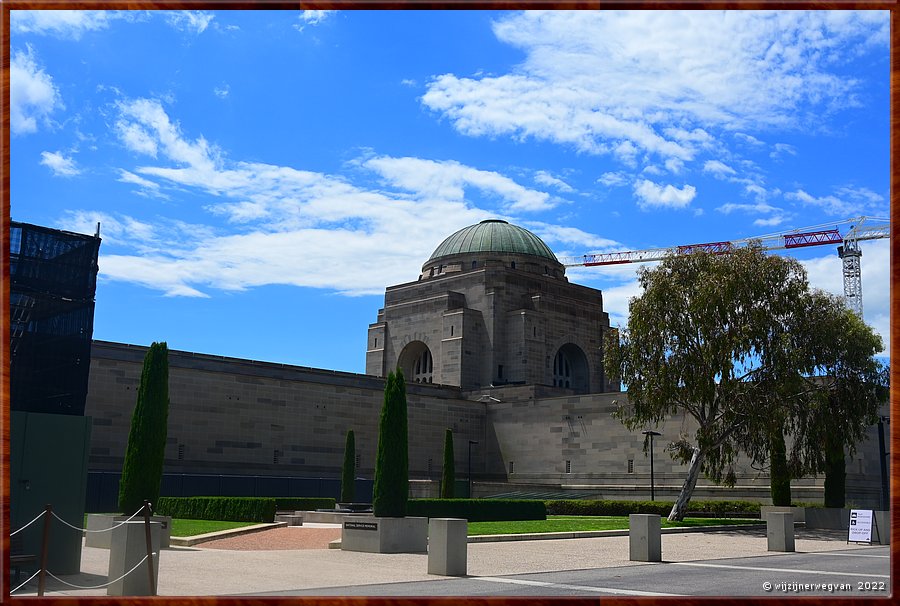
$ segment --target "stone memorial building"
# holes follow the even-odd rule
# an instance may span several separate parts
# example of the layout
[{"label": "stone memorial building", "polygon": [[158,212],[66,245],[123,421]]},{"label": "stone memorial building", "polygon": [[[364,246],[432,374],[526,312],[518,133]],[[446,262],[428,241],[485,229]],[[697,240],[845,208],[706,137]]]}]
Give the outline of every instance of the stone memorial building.
[{"label": "stone memorial building", "polygon": [[[611,413],[625,396],[604,372],[602,343],[610,326],[601,291],[568,282],[564,267],[543,241],[528,230],[496,219],[460,229],[439,244],[414,281],[386,288],[384,306],[368,329],[365,375],[170,350],[170,403],[166,473],[292,478],[339,478],[346,430],[355,431],[358,476],[372,478],[384,379],[389,371],[400,366],[408,382],[410,475],[417,495],[436,495],[441,469],[444,430],[454,430],[456,477],[465,477],[471,464],[475,496],[517,492],[617,498],[649,499],[650,465],[641,431],[629,432]],[[89,469],[95,472],[120,472],[146,347],[95,341],[91,353],[90,381],[85,414],[93,418]],[[654,441],[656,498],[672,499],[679,491],[687,469],[661,452],[666,443],[694,430],[690,418],[677,417],[655,428],[663,435]],[[877,435],[873,434],[848,463],[848,499],[877,507],[880,495]],[[695,493],[698,498],[769,499],[768,475],[745,464],[736,469],[738,482],[731,490],[701,480]],[[822,499],[822,477],[793,481],[794,498],[802,502]]]}]

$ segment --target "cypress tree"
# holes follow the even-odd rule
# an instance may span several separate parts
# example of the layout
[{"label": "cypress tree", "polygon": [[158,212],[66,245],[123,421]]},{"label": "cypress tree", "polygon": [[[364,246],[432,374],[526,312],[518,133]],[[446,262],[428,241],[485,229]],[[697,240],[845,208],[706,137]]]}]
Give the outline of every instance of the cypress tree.
[{"label": "cypress tree", "polygon": [[158,499],[164,462],[164,454],[167,435],[167,422],[169,402],[168,385],[168,355],[167,344],[154,342],[145,357],[126,450],[119,490],[119,510],[126,515],[138,510],[146,499],[154,505]]},{"label": "cypress tree", "polygon": [[443,456],[443,466],[440,498],[449,499],[454,498],[455,486],[455,476],[453,439],[452,430],[448,428],[445,432],[445,438]]},{"label": "cypress tree", "polygon": [[398,370],[388,374],[385,386],[384,402],[380,418],[373,493],[373,512],[376,517],[405,517],[408,494],[408,432],[407,409],[405,382],[402,371]]},{"label": "cypress tree", "polygon": [[770,487],[773,506],[791,506],[791,498],[790,473],[786,456],[786,446],[782,430],[779,426],[772,434],[770,438]]},{"label": "cypress tree", "polygon": [[352,429],[347,431],[346,437],[344,457],[342,472],[341,499],[341,503],[352,503],[355,499],[355,441],[354,432]]}]

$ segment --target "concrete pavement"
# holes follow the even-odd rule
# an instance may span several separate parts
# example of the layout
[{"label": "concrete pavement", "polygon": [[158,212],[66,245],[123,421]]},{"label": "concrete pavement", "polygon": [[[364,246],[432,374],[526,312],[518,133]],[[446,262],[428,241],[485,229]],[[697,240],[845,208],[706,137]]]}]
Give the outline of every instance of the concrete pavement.
[{"label": "concrete pavement", "polygon": [[[162,551],[159,564],[159,595],[178,596],[360,594],[364,595],[406,595],[402,589],[426,596],[443,585],[452,591],[491,592],[511,588],[529,588],[536,595],[568,595],[549,583],[523,575],[602,575],[605,568],[632,571],[641,566],[653,577],[662,565],[628,561],[628,536],[602,536],[589,538],[547,539],[469,543],[468,548],[468,578],[473,579],[506,579],[467,586],[449,584],[450,579],[427,574],[427,554],[371,554],[328,549],[271,551],[236,551],[202,548],[202,544],[192,547],[175,547]],[[776,558],[794,554],[773,554],[768,552],[764,526],[707,532],[670,533],[662,535],[662,558],[667,564],[680,563],[678,567],[688,571],[688,563],[707,563],[764,556]],[[797,529],[796,555],[833,552],[854,553],[877,556],[887,553],[888,548],[846,543],[846,532]],[[109,550],[84,547],[80,574],[61,577],[61,581],[82,587],[97,587],[107,581]],[[49,578],[47,595],[68,596],[106,595],[106,589],[79,589]],[[630,592],[641,591],[647,575],[636,575]],[[36,595],[36,580],[13,595]],[[860,562],[888,566],[887,561],[874,557]],[[883,571],[870,580],[885,582]],[[292,527],[295,532],[304,532],[302,527]]]}]

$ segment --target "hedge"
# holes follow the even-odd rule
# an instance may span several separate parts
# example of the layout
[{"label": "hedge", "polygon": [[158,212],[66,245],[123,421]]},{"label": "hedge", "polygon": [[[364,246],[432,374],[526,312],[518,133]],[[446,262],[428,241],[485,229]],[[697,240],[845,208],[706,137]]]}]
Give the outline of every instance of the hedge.
[{"label": "hedge", "polygon": [[[546,502],[547,512],[552,515],[616,516],[633,514],[655,514],[667,516],[673,507],[673,501],[625,501],[603,500],[550,500]],[[702,517],[725,517],[736,514],[741,516],[758,517],[760,512],[760,503],[747,501],[727,500],[723,501],[690,501],[688,505],[688,515],[698,514]]]},{"label": "hedge", "polygon": [[154,514],[169,516],[173,518],[249,522],[270,523],[274,521],[276,509],[276,499],[269,497],[160,497],[154,508]]},{"label": "hedge", "polygon": [[407,516],[416,517],[441,518],[466,518],[469,522],[492,521],[539,520],[546,519],[547,509],[544,502],[539,500],[477,499],[410,499],[407,503]]},{"label": "hedge", "polygon": [[333,498],[297,497],[275,497],[276,511],[315,511],[318,509],[334,509],[337,501]]}]

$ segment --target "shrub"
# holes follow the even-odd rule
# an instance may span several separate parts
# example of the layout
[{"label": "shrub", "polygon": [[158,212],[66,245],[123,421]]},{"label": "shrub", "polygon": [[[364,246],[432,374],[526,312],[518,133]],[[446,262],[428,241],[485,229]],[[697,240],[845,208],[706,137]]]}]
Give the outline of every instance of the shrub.
[{"label": "shrub", "polygon": [[[546,502],[548,514],[553,515],[616,516],[622,516],[632,514],[657,514],[666,517],[673,507],[673,501],[626,501],[604,500],[553,500]],[[703,517],[727,517],[733,515],[755,517],[759,516],[760,508],[759,503],[744,501],[696,501],[692,500],[689,505],[688,515]]]},{"label": "shrub", "polygon": [[545,503],[539,500],[485,499],[412,499],[407,502],[407,514],[413,516],[435,518],[447,517],[454,518],[466,518],[469,522],[494,521],[540,520],[546,519],[547,511]]},{"label": "shrub", "polygon": [[163,469],[165,447],[167,435],[167,422],[169,402],[168,385],[168,355],[167,344],[153,342],[144,359],[135,408],[133,414],[119,487],[118,504],[120,512],[130,515],[140,508],[145,500],[156,506],[158,500]]},{"label": "shrub", "polygon": [[355,499],[355,437],[352,429],[347,431],[346,438],[342,474],[341,494],[340,498],[342,503],[352,503]]},{"label": "shrub", "polygon": [[271,497],[160,497],[154,512],[160,515],[166,515],[174,518],[208,520],[269,523],[274,521],[276,509],[276,499]]},{"label": "shrub", "polygon": [[320,509],[334,509],[336,503],[334,498],[314,497],[275,497],[276,511],[314,511]]},{"label": "shrub", "polygon": [[455,474],[455,463],[452,430],[448,428],[445,432],[445,438],[443,456],[443,465],[440,497],[443,499],[452,499],[454,496]]},{"label": "shrub", "polygon": [[373,493],[373,512],[376,517],[405,517],[408,494],[408,429],[405,381],[401,369],[388,374],[385,386],[384,403],[380,418]]}]

